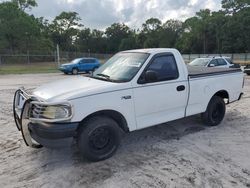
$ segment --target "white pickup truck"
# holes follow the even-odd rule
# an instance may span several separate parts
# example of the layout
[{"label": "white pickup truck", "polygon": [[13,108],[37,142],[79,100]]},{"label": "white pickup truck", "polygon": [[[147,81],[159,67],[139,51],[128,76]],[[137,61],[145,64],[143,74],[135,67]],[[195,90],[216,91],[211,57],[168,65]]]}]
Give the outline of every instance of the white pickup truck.
[{"label": "white pickup truck", "polygon": [[241,98],[244,81],[244,76],[240,69],[193,67],[186,66],[180,53],[175,49],[139,49],[137,50],[124,51],[116,54],[90,76],[73,76],[67,79],[57,81],[37,88],[30,94],[24,89],[17,90],[15,94],[13,108],[15,121],[18,128],[22,133],[25,142],[28,146],[35,147],[45,146],[50,147],[65,145],[76,139],[79,149],[83,156],[92,161],[98,161],[111,157],[117,149],[120,143],[121,136],[121,132],[129,132],[200,113],[205,124],[212,126],[218,125],[223,120],[225,112],[225,105],[238,100]]}]

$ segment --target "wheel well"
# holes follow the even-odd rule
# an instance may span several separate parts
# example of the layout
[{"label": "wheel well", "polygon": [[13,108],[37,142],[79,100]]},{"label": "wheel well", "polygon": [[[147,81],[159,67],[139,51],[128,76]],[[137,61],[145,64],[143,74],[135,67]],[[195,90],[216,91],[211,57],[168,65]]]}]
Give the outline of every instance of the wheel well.
[{"label": "wheel well", "polygon": [[220,97],[224,99],[228,99],[229,101],[229,95],[227,91],[225,90],[221,90],[217,92],[213,95],[216,96]]},{"label": "wheel well", "polygon": [[100,111],[93,113],[89,115],[80,122],[83,123],[89,119],[95,116],[100,116],[100,115],[109,117],[111,118],[118,123],[119,127],[125,132],[129,132],[129,130],[126,119],[124,117],[122,114],[116,111],[112,110],[104,110]]}]

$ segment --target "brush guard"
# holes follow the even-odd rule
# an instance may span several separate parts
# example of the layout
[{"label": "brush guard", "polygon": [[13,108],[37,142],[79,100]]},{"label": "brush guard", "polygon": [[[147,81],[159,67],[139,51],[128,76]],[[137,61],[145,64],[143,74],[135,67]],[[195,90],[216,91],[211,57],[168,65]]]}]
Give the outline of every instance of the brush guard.
[{"label": "brush guard", "polygon": [[30,95],[22,88],[23,89],[19,89],[15,92],[13,104],[13,109],[14,119],[18,130],[21,131],[23,139],[24,140],[26,145],[35,148],[40,148],[43,146],[42,145],[36,142],[31,136],[31,135],[28,125],[29,127],[30,119],[29,121],[30,108],[30,104],[34,99],[34,97]]}]

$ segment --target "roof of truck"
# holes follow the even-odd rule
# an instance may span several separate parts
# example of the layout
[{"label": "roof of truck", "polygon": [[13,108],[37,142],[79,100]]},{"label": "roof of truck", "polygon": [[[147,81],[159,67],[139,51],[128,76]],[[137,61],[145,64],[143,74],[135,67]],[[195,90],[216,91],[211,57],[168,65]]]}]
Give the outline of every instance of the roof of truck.
[{"label": "roof of truck", "polygon": [[172,48],[148,48],[144,49],[136,49],[124,51],[122,52],[132,52],[147,53],[153,54],[157,53],[172,52],[178,52],[176,49]]}]

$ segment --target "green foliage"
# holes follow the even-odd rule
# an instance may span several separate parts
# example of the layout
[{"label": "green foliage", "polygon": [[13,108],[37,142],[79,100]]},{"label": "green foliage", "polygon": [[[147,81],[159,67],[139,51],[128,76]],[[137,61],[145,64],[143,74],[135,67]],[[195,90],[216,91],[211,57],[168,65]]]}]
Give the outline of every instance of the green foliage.
[{"label": "green foliage", "polygon": [[87,28],[82,25],[80,16],[75,12],[62,12],[51,22],[42,17],[37,19],[33,15],[29,15],[26,11],[31,9],[37,5],[36,0],[13,0],[0,3],[0,53],[6,52],[11,53],[19,52],[24,54],[33,49],[43,52],[49,52],[55,50],[57,44],[59,44],[61,50],[75,52],[106,53],[114,53],[120,50],[125,50],[137,48],[174,47],[185,53],[224,53],[243,52],[250,51],[250,0],[222,0],[222,10],[212,12],[208,9],[201,10],[194,16],[187,19],[183,22],[176,20],[167,20],[164,24],[158,18],[151,18],[147,20],[142,24],[141,29],[133,30],[123,23],[115,23],[108,27],[103,31]]},{"label": "green foliage", "polygon": [[222,8],[225,9],[226,13],[230,14],[234,14],[239,11],[245,8],[250,6],[250,0],[222,0]]},{"label": "green foliage", "polygon": [[83,25],[80,23],[81,19],[78,14],[79,13],[73,12],[62,12],[60,15],[56,16],[52,23],[49,27],[50,27],[52,41],[53,41],[55,45],[57,44],[61,46],[62,50],[68,51],[75,50],[75,48],[74,43],[76,38],[80,31],[80,29]]},{"label": "green foliage", "polygon": [[123,38],[128,38],[130,34],[131,36],[131,32],[129,28],[129,27],[124,24],[116,23],[115,23],[106,29],[105,33],[107,37],[107,51],[110,53],[115,52],[119,50],[119,46]]},{"label": "green foliage", "polygon": [[30,44],[30,40],[35,40],[40,34],[39,28],[37,24],[37,20],[34,17],[27,14],[20,9],[18,7],[16,4],[9,2],[5,2],[0,4],[0,48],[3,49],[7,49],[11,51],[12,52],[16,50],[27,49]]},{"label": "green foliage", "polygon": [[21,9],[23,11],[27,9],[31,9],[32,7],[36,7],[37,5],[36,1],[34,0],[12,0],[12,2],[18,6],[20,10]]}]

